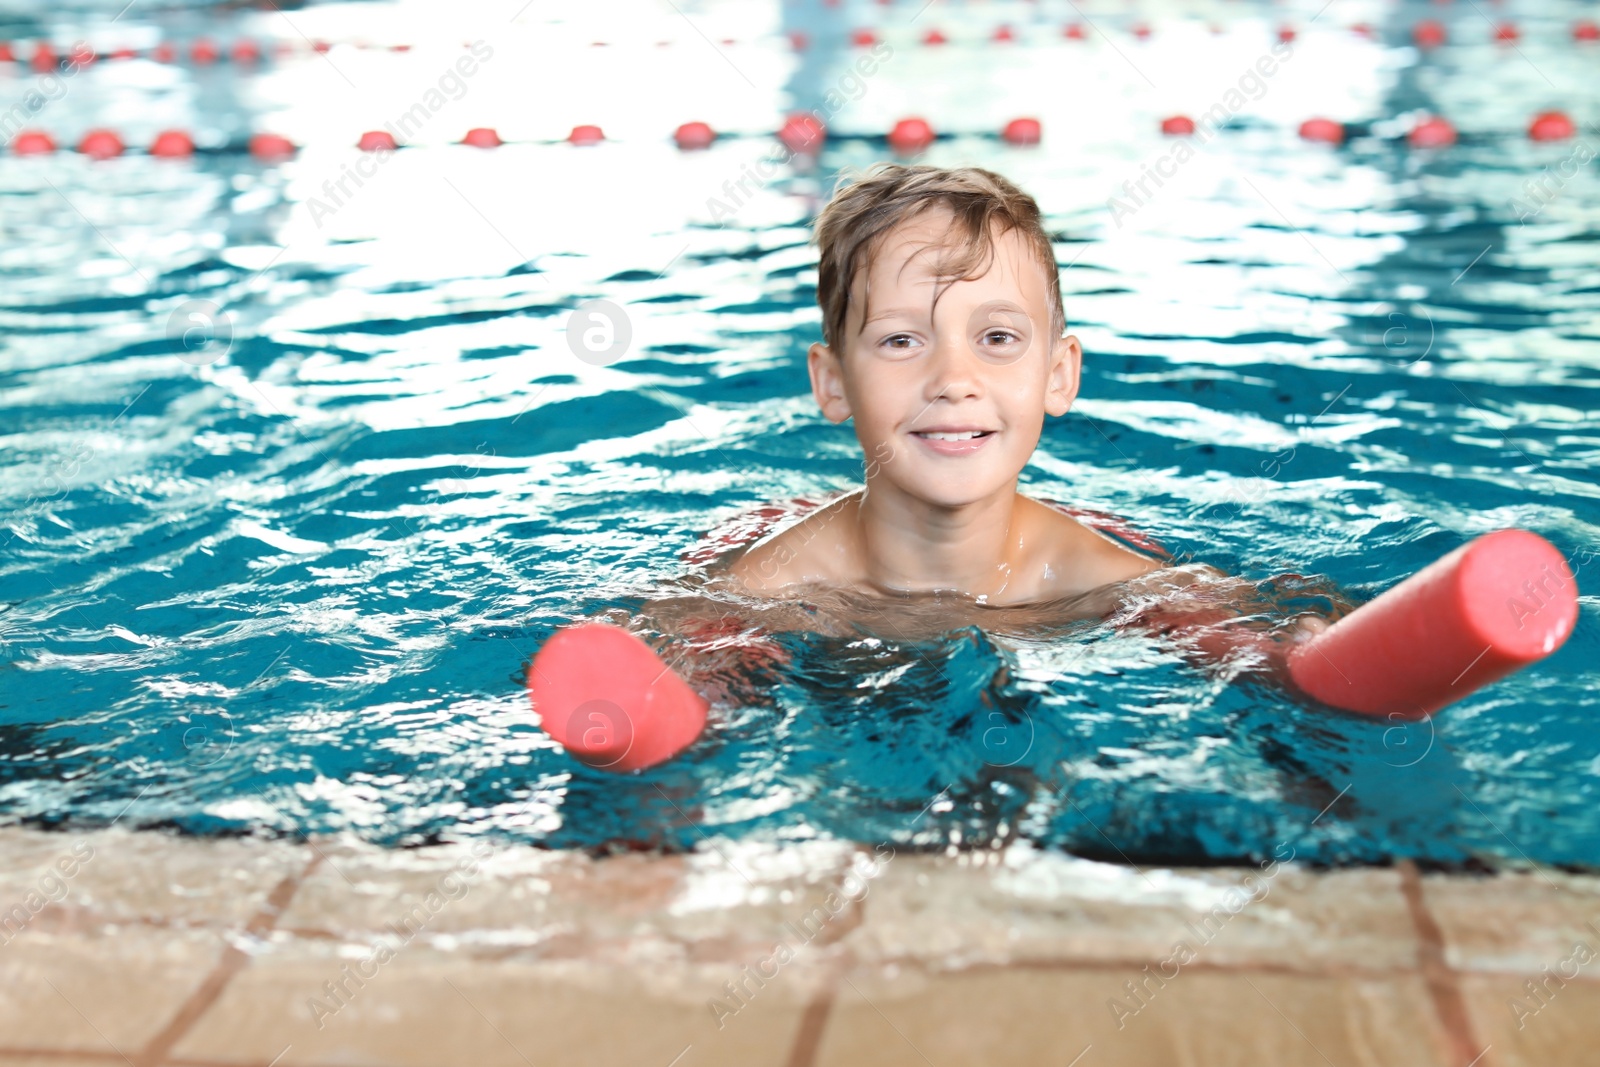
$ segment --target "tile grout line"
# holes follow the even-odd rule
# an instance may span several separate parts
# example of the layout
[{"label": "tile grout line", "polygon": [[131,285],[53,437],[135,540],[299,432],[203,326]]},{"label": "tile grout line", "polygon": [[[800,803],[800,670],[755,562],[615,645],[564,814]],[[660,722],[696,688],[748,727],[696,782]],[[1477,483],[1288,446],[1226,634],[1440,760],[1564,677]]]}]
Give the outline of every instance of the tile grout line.
[{"label": "tile grout line", "polygon": [[822,1037],[828,1023],[837,994],[837,988],[843,967],[832,967],[824,989],[817,993],[806,1006],[802,1014],[795,1039],[785,1067],[814,1067],[820,1049]]},{"label": "tile grout line", "polygon": [[1418,938],[1418,962],[1438,1021],[1444,1032],[1454,1067],[1493,1067],[1487,1056],[1488,1048],[1481,1045],[1474,1032],[1471,1017],[1460,987],[1459,976],[1446,960],[1443,931],[1427,906],[1419,871],[1413,860],[1405,859],[1397,864],[1402,892]]},{"label": "tile grout line", "polygon": [[[220,997],[233,977],[248,965],[250,956],[230,941],[206,977],[166,1024],[134,1057],[134,1067],[154,1067],[166,1061],[171,1051]],[[262,906],[245,925],[243,933],[258,938],[270,933],[302,883],[316,870],[323,857],[317,852],[298,874],[287,875],[272,888]]]},{"label": "tile grout line", "polygon": [[[803,1010],[795,1038],[786,1062],[786,1067],[814,1067],[821,1047],[821,1042],[837,998],[839,984],[853,961],[853,953],[845,948],[843,959],[829,966],[823,987],[811,999]],[[831,930],[824,944],[831,945],[860,927],[865,917],[866,893],[861,898],[850,903],[851,918],[835,932]],[[836,889],[842,889],[847,871],[839,877]],[[868,854],[859,845],[854,851],[859,854]]]},{"label": "tile grout line", "polygon": [[[120,1053],[75,1049],[12,1047],[0,1047],[0,1067],[14,1060],[20,1059],[34,1065],[41,1060],[56,1060],[71,1061],[74,1065],[83,1062],[114,1064],[123,1067],[130,1061]],[[164,1067],[273,1067],[266,1061],[223,1061],[175,1057],[164,1060]],[[379,1063],[371,1067],[386,1067]]]}]

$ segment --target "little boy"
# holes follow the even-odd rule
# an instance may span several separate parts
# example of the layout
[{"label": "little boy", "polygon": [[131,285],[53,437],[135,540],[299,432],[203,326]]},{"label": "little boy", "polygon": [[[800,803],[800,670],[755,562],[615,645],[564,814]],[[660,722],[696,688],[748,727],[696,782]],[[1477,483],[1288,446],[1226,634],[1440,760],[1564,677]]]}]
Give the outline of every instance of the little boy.
[{"label": "little boy", "polygon": [[[964,626],[1110,616],[1115,624],[1174,634],[1201,659],[1222,659],[1247,651],[1259,666],[1278,671],[1288,645],[1259,628],[1264,607],[1251,584],[1197,564],[1178,567],[1138,554],[1017,490],[1018,476],[1039,443],[1044,416],[1066,414],[1078,390],[1082,350],[1067,333],[1054,253],[1035,201],[999,175],[980,169],[882,164],[836,194],[817,221],[824,338],[807,353],[812,391],[825,417],[836,424],[850,417],[868,460],[865,485],[707,568],[700,593],[664,596],[645,605],[650,628],[690,640],[668,663],[635,638],[603,626],[558,633],[530,668],[530,689],[547,731],[580,758],[620,771],[649,766],[689,745],[706,722],[707,697],[734,700],[749,666],[785,659],[766,634],[785,629],[829,631],[834,610],[807,610],[805,601],[824,601],[852,626],[880,621],[898,638],[917,639]],[[1322,628],[1323,620],[1307,614],[1292,623],[1291,641]]]},{"label": "little boy", "polygon": [[868,461],[864,486],[728,561],[726,573],[743,591],[767,597],[816,585],[900,593],[952,591],[991,608],[1059,600],[1143,575],[1163,565],[1123,547],[1054,509],[1017,493],[1018,476],[1039,443],[1044,415],[1065,415],[1078,391],[1082,350],[1077,338],[1067,333],[1054,252],[1035,201],[1003,177],[983,169],[881,164],[837,193],[815,224],[820,253],[818,296],[824,314],[824,342],[810,345],[808,360],[812,392],[825,417],[836,424],[850,418]]}]

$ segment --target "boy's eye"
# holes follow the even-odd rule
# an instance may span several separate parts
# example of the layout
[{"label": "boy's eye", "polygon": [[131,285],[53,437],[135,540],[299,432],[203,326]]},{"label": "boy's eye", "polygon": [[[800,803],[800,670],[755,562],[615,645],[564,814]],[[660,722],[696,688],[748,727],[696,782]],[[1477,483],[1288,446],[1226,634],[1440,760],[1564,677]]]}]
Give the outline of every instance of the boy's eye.
[{"label": "boy's eye", "polygon": [[915,343],[915,339],[910,335],[901,333],[888,336],[881,343],[886,347],[898,349],[905,349],[910,347]]},{"label": "boy's eye", "polygon": [[1021,339],[1013,332],[1005,330],[990,330],[985,335],[985,341],[995,344],[1004,344],[1013,343]]}]

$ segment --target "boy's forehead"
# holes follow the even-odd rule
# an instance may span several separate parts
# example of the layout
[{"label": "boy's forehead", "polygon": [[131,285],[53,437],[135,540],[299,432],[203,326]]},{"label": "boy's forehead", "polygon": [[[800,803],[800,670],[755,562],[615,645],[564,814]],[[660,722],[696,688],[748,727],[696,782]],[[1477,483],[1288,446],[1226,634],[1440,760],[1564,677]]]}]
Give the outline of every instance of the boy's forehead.
[{"label": "boy's forehead", "polygon": [[[942,206],[935,206],[904,220],[887,232],[869,257],[866,268],[858,272],[851,289],[865,290],[870,275],[870,290],[875,294],[891,287],[904,288],[930,286],[948,277],[939,273],[946,263],[963,250],[964,235],[956,229],[953,212]],[[1026,266],[1034,260],[1022,235],[1014,229],[1001,233],[997,225],[991,231],[993,258],[980,264],[983,273],[974,281],[1003,284],[1020,289],[1028,296],[1044,295],[1042,270],[1028,270]]]}]

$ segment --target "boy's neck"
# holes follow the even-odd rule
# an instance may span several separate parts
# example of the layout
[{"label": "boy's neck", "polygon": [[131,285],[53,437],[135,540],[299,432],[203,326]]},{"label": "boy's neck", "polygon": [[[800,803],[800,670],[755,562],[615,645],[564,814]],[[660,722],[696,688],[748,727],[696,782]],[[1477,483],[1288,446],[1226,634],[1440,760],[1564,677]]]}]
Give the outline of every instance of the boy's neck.
[{"label": "boy's neck", "polygon": [[869,485],[859,498],[856,515],[862,563],[870,580],[881,587],[901,591],[958,590],[973,597],[996,596],[1006,587],[1023,548],[1015,520],[1016,488],[1015,480],[992,495],[959,508],[943,508],[911,496],[891,484]]}]

